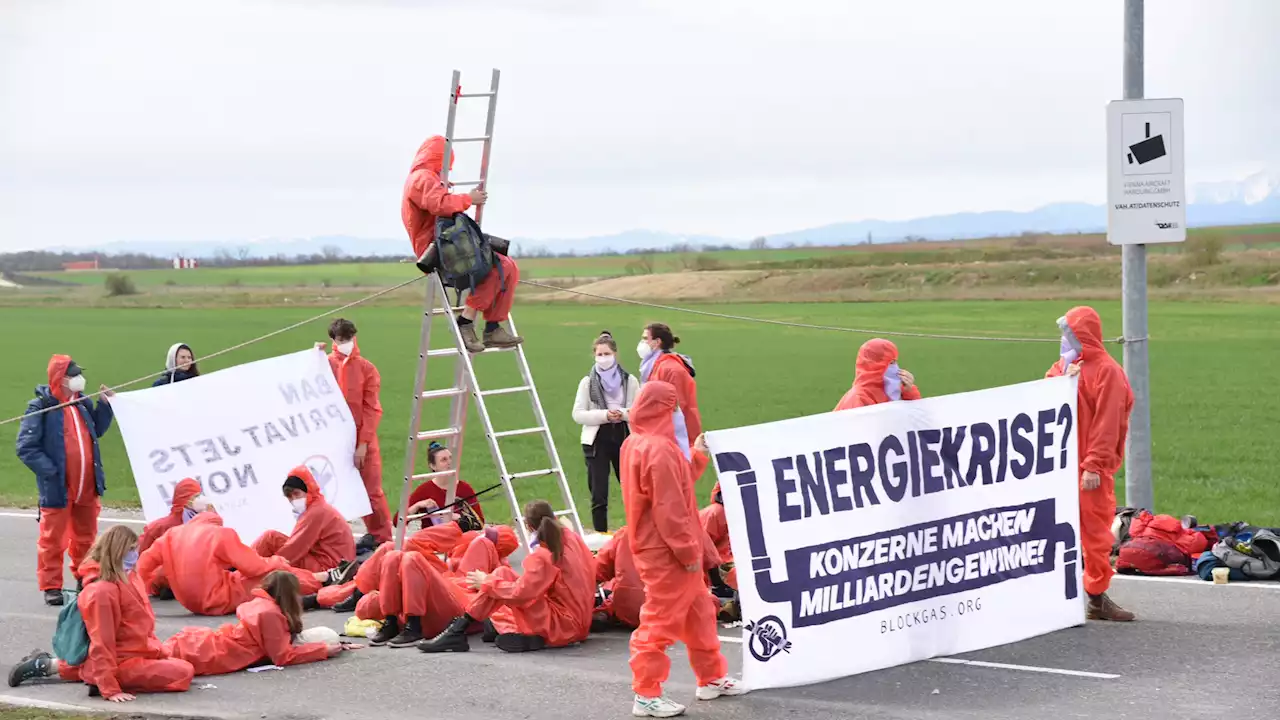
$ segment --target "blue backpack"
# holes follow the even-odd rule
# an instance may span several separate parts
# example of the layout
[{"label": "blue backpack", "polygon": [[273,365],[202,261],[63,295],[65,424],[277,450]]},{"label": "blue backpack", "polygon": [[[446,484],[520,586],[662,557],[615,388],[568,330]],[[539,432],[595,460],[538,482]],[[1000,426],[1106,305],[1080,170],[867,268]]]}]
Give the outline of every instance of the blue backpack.
[{"label": "blue backpack", "polygon": [[488,236],[483,233],[473,219],[465,213],[456,213],[452,216],[437,218],[434,243],[437,256],[437,269],[445,284],[456,289],[460,295],[464,290],[473,290],[496,268],[501,276],[501,267],[496,258]]},{"label": "blue backpack", "polygon": [[87,629],[78,606],[78,592],[63,590],[64,605],[59,614],[52,641],[52,646],[55,656],[61,661],[71,665],[81,665],[88,656],[90,642]]}]

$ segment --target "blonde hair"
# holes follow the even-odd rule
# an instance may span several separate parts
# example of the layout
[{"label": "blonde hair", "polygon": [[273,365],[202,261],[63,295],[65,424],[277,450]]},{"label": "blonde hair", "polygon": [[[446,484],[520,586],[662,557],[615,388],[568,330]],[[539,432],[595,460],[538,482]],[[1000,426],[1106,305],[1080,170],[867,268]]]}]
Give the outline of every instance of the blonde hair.
[{"label": "blonde hair", "polygon": [[99,565],[99,579],[109,582],[122,582],[126,580],[127,574],[123,567],[123,557],[137,545],[138,537],[135,531],[123,525],[115,525],[98,536],[89,552],[89,557]]}]

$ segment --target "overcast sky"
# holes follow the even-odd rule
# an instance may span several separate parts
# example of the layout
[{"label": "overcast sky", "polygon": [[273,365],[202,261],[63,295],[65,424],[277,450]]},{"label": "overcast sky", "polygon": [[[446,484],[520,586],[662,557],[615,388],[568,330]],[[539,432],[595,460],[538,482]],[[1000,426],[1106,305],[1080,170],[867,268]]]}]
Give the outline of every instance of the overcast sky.
[{"label": "overcast sky", "polygon": [[[462,69],[464,90],[485,89],[491,66],[502,70],[486,227],[505,237],[579,237],[639,228],[743,237],[866,218],[897,219],[967,210],[1028,209],[1056,201],[1103,201],[1104,105],[1122,94],[1122,0],[888,2],[884,0],[449,0],[274,0],[189,2],[116,0],[0,0],[0,250],[141,240],[225,240],[341,234],[401,238],[400,188],[419,142],[444,128],[450,71]],[[1185,98],[1189,182],[1238,179],[1258,170],[1280,170],[1280,1],[1276,0],[1147,0],[1146,96]],[[460,119],[460,134],[483,129],[482,100]],[[460,152],[454,179],[475,176],[478,157]]]}]

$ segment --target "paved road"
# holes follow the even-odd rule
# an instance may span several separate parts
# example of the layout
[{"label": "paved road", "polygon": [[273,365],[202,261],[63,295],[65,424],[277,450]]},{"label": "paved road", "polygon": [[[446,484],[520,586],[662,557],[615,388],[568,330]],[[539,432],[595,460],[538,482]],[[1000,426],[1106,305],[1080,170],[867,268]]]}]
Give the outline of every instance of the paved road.
[{"label": "paved road", "polygon": [[[926,661],[805,688],[772,691],[691,706],[690,717],[748,720],[799,717],[814,720],[861,718],[880,720],[1024,720],[1028,718],[1148,718],[1275,717],[1280,688],[1274,669],[1280,665],[1280,587],[1239,584],[1219,587],[1193,580],[1168,582],[1118,579],[1112,594],[1142,619],[1129,625],[1092,624],[1015,644],[964,655],[958,659],[1017,667]],[[200,717],[334,719],[420,715],[439,719],[524,718],[556,720],[629,717],[630,695],[626,633],[598,635],[576,648],[509,656],[474,639],[472,653],[430,657],[413,650],[367,649],[329,662],[255,674],[245,673],[199,679],[189,694],[142,697],[130,710]],[[43,605],[34,581],[35,520],[0,512],[0,592],[8,600],[0,611],[0,660],[6,667],[34,647],[48,647],[56,613]],[[0,690],[0,703],[23,699],[103,710],[105,703],[88,697],[83,685],[45,684]],[[186,625],[218,625],[223,620],[191,617],[176,603],[157,603],[158,634],[163,638]],[[673,651],[672,697],[692,703],[694,684],[682,651]],[[340,628],[343,617],[327,611],[308,613],[307,623]],[[741,644],[724,643],[731,667],[741,668]],[[1082,676],[1042,670],[1074,671],[1119,677]]]}]

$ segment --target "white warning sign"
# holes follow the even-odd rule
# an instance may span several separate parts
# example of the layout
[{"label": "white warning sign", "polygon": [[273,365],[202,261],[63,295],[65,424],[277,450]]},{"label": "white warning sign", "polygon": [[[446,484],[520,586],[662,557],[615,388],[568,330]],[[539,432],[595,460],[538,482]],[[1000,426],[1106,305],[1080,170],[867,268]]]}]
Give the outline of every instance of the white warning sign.
[{"label": "white warning sign", "polygon": [[1183,128],[1183,101],[1179,99],[1113,101],[1108,106],[1108,241],[1115,245],[1181,242],[1186,239],[1186,206]]}]

